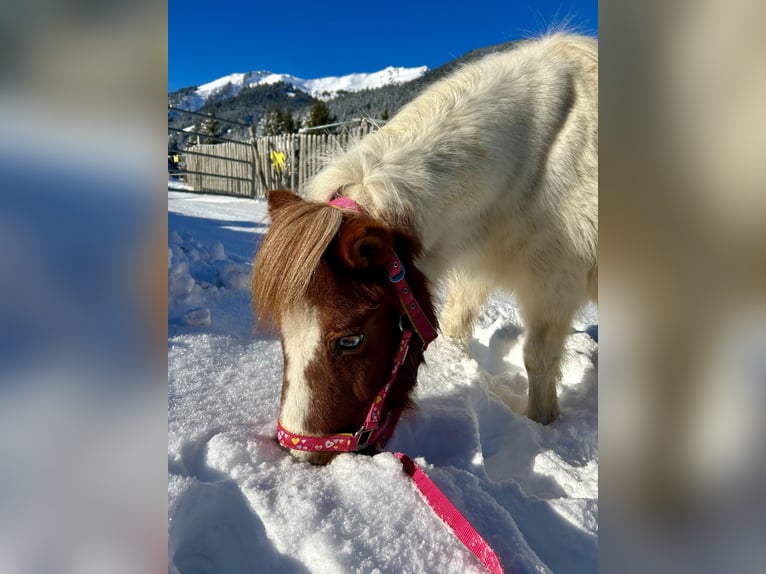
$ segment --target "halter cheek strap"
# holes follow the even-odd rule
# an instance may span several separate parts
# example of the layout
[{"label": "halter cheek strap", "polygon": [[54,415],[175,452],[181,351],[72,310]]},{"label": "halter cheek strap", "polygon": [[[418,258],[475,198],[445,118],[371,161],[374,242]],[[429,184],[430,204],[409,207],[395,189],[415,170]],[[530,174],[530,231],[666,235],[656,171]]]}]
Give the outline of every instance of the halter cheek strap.
[{"label": "halter cheek strap", "polygon": [[405,278],[405,270],[396,253],[392,251],[388,264],[389,275],[389,279],[397,291],[401,304],[413,327],[414,327],[423,343],[425,349],[431,342],[437,338],[437,332],[423,312]]}]

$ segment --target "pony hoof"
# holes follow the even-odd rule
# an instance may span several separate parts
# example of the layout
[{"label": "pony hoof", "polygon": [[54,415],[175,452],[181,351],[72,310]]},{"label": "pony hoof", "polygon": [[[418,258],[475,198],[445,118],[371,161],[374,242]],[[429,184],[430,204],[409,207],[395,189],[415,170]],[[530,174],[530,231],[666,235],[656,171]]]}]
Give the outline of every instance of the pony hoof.
[{"label": "pony hoof", "polygon": [[559,415],[559,409],[557,404],[552,407],[546,408],[529,409],[527,412],[527,417],[532,420],[543,425],[548,425],[557,419]]}]

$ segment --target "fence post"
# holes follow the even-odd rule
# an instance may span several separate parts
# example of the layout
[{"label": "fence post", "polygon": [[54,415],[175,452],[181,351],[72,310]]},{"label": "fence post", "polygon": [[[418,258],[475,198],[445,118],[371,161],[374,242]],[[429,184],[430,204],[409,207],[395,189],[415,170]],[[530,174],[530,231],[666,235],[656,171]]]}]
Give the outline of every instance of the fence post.
[{"label": "fence post", "polygon": [[291,164],[290,169],[290,189],[297,192],[296,185],[296,164],[297,142],[297,134],[289,134],[290,150],[291,150],[290,157]]},{"label": "fence post", "polygon": [[252,125],[248,127],[248,132],[250,137],[251,153],[251,198],[256,200],[256,160],[257,156],[255,144],[255,134]]},{"label": "fence post", "polygon": [[250,167],[250,198],[255,200],[255,133],[253,130],[253,126],[248,126],[247,133],[250,134],[250,160],[251,158]]}]

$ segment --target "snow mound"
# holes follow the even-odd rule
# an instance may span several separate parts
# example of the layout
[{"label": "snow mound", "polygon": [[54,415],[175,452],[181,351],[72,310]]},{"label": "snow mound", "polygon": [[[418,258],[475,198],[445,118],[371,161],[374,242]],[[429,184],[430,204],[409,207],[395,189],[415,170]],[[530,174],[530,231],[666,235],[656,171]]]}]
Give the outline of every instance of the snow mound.
[{"label": "snow mound", "polygon": [[250,266],[229,260],[226,256],[223,244],[218,240],[211,246],[204,245],[187,232],[180,233],[176,230],[170,230],[168,252],[168,316],[171,323],[176,322],[190,326],[203,326],[211,324],[210,301],[223,295],[228,291],[250,292]]}]

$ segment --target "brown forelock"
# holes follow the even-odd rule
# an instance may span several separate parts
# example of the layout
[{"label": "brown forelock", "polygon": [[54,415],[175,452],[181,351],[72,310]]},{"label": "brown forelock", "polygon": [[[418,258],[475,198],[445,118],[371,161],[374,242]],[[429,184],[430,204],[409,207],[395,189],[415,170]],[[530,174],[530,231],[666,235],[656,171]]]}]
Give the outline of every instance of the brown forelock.
[{"label": "brown forelock", "polygon": [[[314,399],[306,425],[308,431],[317,435],[341,432],[354,432],[360,428],[377,393],[389,379],[401,336],[399,325],[402,308],[395,290],[389,280],[386,266],[379,264],[363,269],[350,269],[341,252],[343,232],[333,241],[312,279],[307,295],[310,302],[319,309],[322,332],[322,350],[315,361],[309,364],[306,375]],[[385,410],[411,407],[410,394],[415,385],[418,368],[423,359],[422,343],[415,335],[406,359],[387,397]],[[430,320],[435,321],[435,315],[425,278],[412,264],[412,253],[416,252],[416,243],[410,238],[397,234],[392,236],[399,256],[407,270],[408,282]],[[336,338],[364,332],[365,338],[361,347],[353,352],[339,353],[335,350]],[[363,218],[346,214],[344,225],[369,224]],[[327,463],[333,457],[320,457],[313,462]]]},{"label": "brown forelock", "polygon": [[306,291],[325,250],[342,224],[342,213],[337,209],[321,203],[307,202],[287,192],[280,191],[270,194],[269,209],[271,224],[256,255],[252,278],[252,299],[257,323],[266,325],[278,322],[283,311],[290,308],[305,297]]}]

